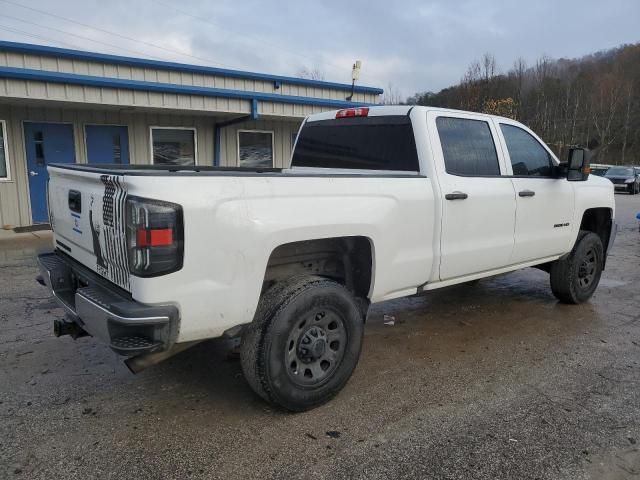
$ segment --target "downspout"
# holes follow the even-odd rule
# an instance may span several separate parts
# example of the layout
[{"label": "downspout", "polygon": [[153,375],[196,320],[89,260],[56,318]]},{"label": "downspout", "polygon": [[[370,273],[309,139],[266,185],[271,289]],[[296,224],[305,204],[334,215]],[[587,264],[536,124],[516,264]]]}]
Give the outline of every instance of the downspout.
[{"label": "downspout", "polygon": [[221,138],[221,129],[227,126],[251,120],[256,120],[259,118],[258,109],[258,102],[255,98],[251,100],[251,114],[219,123],[214,124],[214,153],[213,166],[220,166]]}]

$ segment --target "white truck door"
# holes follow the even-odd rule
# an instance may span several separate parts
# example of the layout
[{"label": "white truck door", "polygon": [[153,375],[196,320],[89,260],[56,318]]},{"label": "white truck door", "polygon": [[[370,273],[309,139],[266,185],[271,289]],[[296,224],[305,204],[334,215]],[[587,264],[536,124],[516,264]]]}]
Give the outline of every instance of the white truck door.
[{"label": "white truck door", "polygon": [[506,176],[506,165],[501,151],[493,140],[498,136],[491,118],[481,115],[432,111],[427,113],[427,122],[442,200],[440,280],[445,280],[508,266],[514,243],[515,203],[515,191],[510,178]]},{"label": "white truck door", "polygon": [[516,193],[516,210],[515,243],[510,262],[512,264],[530,261],[565,253],[571,249],[574,209],[574,191],[572,183],[563,178],[553,178],[553,153],[530,131],[520,124],[506,120],[495,120],[503,150],[507,161],[507,168],[511,170],[512,180]]}]

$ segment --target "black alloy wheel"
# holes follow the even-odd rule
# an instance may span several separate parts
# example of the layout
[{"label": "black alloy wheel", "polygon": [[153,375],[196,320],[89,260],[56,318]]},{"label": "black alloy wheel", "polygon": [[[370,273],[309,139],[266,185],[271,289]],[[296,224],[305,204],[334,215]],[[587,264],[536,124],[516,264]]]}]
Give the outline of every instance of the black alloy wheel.
[{"label": "black alloy wheel", "polygon": [[311,312],[297,323],[290,334],[285,353],[286,359],[287,371],[292,381],[301,386],[309,386],[318,385],[331,376],[342,360],[346,344],[348,340],[347,333],[342,317],[337,313],[327,309],[321,309]]}]

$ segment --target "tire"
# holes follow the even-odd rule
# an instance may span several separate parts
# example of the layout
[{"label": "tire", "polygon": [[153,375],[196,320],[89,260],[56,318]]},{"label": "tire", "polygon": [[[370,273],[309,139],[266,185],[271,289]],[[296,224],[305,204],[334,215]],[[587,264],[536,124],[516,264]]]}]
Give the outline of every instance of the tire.
[{"label": "tire", "polygon": [[580,231],[577,241],[569,255],[562,259],[556,261],[551,264],[550,273],[551,288],[554,294],[562,303],[577,304],[587,301],[593,294],[598,285],[602,273],[604,256],[603,246],[600,238],[596,233],[585,231]]},{"label": "tire", "polygon": [[327,402],[343,388],[357,365],[361,349],[364,326],[362,309],[352,294],[339,283],[318,276],[300,276],[276,284],[264,293],[260,301],[253,321],[243,334],[241,349],[241,363],[244,375],[252,389],[267,402],[291,411],[305,411]]}]

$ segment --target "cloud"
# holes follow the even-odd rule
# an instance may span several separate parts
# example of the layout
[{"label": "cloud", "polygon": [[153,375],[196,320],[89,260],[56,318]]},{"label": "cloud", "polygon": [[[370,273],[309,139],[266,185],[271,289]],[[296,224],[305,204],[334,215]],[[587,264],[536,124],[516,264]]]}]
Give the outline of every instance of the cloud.
[{"label": "cloud", "polygon": [[351,65],[356,59],[363,60],[361,83],[385,87],[391,83],[406,96],[419,91],[436,91],[459,81],[469,63],[487,51],[495,54],[499,66],[506,70],[520,55],[531,64],[543,53],[554,57],[574,57],[621,44],[640,41],[636,20],[640,17],[640,3],[636,0],[608,0],[606,8],[597,0],[540,0],[536,2],[514,2],[506,0],[450,0],[388,2],[359,0],[314,2],[286,0],[278,2],[219,0],[215,2],[200,0],[177,2],[158,0],[94,2],[71,0],[52,3],[44,0],[0,0],[0,37],[9,40],[59,45],[126,55],[143,55],[188,63],[197,63],[294,76],[303,67],[320,69],[327,80],[349,82]]}]

